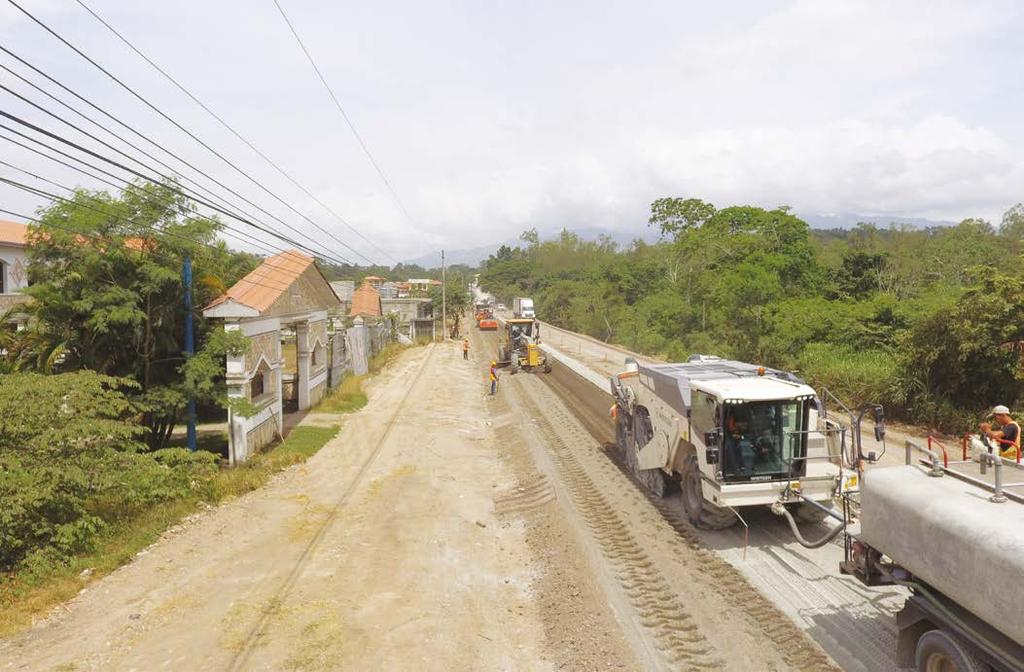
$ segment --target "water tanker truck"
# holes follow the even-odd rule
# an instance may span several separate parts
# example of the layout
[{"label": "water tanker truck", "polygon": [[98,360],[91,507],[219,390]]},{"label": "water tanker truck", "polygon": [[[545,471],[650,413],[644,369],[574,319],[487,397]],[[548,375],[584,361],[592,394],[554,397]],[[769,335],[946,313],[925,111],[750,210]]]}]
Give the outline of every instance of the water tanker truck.
[{"label": "water tanker truck", "polygon": [[632,471],[643,486],[659,497],[678,481],[688,518],[698,527],[718,530],[737,522],[737,507],[774,504],[805,521],[820,520],[829,514],[830,502],[848,485],[842,473],[842,425],[824,416],[817,392],[792,373],[706,355],[694,355],[686,363],[642,364],[628,358],[625,371],[610,378],[617,446],[626,467]]},{"label": "water tanker truck", "polygon": [[840,570],[869,585],[896,584],[908,588],[911,593],[897,617],[897,663],[924,672],[1024,672],[1024,467],[984,449],[969,457],[966,446],[958,462],[908,441],[904,466],[868,468],[860,477],[859,492],[848,493],[845,554]]}]

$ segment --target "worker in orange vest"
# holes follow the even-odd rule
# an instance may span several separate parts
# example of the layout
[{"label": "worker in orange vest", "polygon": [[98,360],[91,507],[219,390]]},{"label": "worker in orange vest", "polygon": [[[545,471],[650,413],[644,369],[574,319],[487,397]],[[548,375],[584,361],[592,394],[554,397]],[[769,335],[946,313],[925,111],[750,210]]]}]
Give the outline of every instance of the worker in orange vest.
[{"label": "worker in orange vest", "polygon": [[468,360],[468,355],[470,347],[470,343],[468,337],[463,339],[462,348],[463,356],[464,360]]},{"label": "worker in orange vest", "polygon": [[498,378],[496,362],[491,360],[489,369],[490,391],[490,395],[495,395],[496,393]]}]

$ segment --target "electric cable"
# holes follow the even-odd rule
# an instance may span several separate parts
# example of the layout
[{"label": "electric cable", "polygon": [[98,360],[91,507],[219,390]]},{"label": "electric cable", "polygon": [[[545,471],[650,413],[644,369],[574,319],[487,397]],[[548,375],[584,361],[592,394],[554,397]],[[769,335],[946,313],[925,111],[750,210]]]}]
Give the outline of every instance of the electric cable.
[{"label": "electric cable", "polygon": [[[82,134],[128,158],[138,164],[155,173],[165,180],[170,179],[170,176],[164,174],[122,151],[114,147],[72,123],[68,121],[28,99],[0,84],[0,89],[7,91],[10,94],[33,106]],[[229,187],[208,175],[203,173],[208,178],[237,196],[237,197],[256,208],[268,216],[276,220],[293,231],[299,233],[298,231],[289,225],[283,220],[251,201]],[[213,198],[227,205],[224,206],[237,210],[236,215],[241,212],[247,217],[256,221],[260,221],[250,213],[246,213],[236,206],[232,204],[227,204],[226,200],[215,195],[212,191],[203,187],[189,177],[183,177],[183,178],[196,185]],[[322,245],[307,234],[301,234],[315,245]],[[195,167],[168,151],[168,153],[177,158],[199,172]],[[104,128],[107,132],[124,141],[123,139]],[[180,175],[180,173],[167,166],[167,168]],[[147,179],[154,181],[152,177],[144,176]],[[270,226],[262,221],[259,223]],[[157,161],[166,166],[166,164],[157,160]],[[156,143],[151,141],[151,143],[157,146]]]},{"label": "electric cable", "polygon": [[[8,0],[9,3],[59,41],[84,59],[152,110],[162,117],[244,177],[287,208],[323,232],[328,233],[321,226],[285,201],[226,157],[179,123],[112,73],[71,43],[49,26],[19,4],[14,0]],[[357,256],[363,256],[353,249],[349,247]],[[364,256],[370,264],[374,263]]]},{"label": "electric cable", "polygon": [[[213,204],[185,193],[176,185],[165,185],[169,189],[209,208],[271,235],[314,256],[345,265],[352,265],[351,261],[345,260],[340,262],[335,258],[316,251],[276,231],[269,230],[247,218],[240,216]],[[143,179],[148,179],[146,175],[63,137],[22,119],[3,110],[0,110],[0,117],[5,117],[37,132],[74,148],[79,151],[111,164],[124,171],[132,174]]]},{"label": "electric cable", "polygon": [[99,15],[82,0],[75,1],[135,53],[200,107],[283,176],[332,215],[347,228],[381,254],[394,262],[399,263],[396,259],[380,248],[349,223],[345,219],[317,197],[259,149],[173,77],[144,53],[123,35]]},{"label": "electric cable", "polygon": [[[80,193],[78,190],[43,176],[0,159],[0,164],[38,180],[72,193]],[[178,210],[183,214],[188,211],[181,211],[180,207],[167,199],[163,199],[151,194],[146,194],[149,200],[156,201],[168,209]],[[196,242],[185,236],[166,231],[160,231],[168,236],[191,242]],[[283,250],[274,250],[269,247],[260,245],[262,251],[273,255]],[[88,200],[103,204],[102,200],[94,196],[83,194]],[[260,242],[250,239],[250,244],[256,245]],[[112,217],[123,219],[118,215],[109,212]],[[112,185],[122,190],[125,188]],[[218,233],[224,233],[221,229]],[[238,238],[237,233],[234,237]]]},{"label": "electric cable", "polygon": [[273,0],[274,3],[298,44],[334,103],[339,112],[373,167],[387,188],[395,202],[408,221],[413,221],[405,206],[354,125],[327,81],[287,15],[284,11],[278,0]]}]

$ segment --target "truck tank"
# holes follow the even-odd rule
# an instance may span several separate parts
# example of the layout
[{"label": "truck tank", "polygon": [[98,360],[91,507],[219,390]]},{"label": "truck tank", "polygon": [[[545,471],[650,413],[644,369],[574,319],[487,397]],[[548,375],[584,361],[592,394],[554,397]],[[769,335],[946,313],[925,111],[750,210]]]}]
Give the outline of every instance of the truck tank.
[{"label": "truck tank", "polygon": [[890,557],[921,580],[931,585],[1018,643],[1024,645],[1024,523],[1024,504],[1011,500],[1001,503],[989,501],[989,492],[952,476],[932,477],[924,466],[909,465],[872,469],[863,474],[861,485],[861,517],[859,539]]}]

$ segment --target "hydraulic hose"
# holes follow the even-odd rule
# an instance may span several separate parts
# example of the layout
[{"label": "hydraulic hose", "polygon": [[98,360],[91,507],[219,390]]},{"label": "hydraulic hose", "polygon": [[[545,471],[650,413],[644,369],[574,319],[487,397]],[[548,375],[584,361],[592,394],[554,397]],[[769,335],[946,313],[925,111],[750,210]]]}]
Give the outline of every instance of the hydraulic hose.
[{"label": "hydraulic hose", "polygon": [[820,548],[828,543],[846,528],[846,523],[838,525],[827,533],[821,538],[815,541],[808,541],[802,536],[792,515],[781,502],[777,502],[771,506],[773,513],[785,517],[797,541],[803,546],[810,549]]}]

